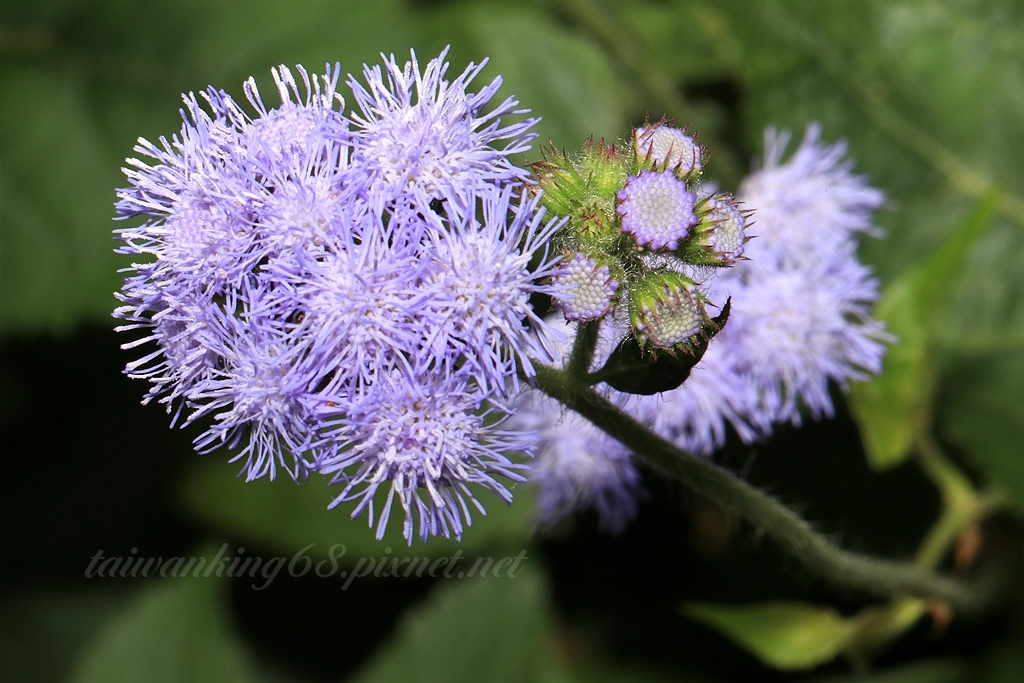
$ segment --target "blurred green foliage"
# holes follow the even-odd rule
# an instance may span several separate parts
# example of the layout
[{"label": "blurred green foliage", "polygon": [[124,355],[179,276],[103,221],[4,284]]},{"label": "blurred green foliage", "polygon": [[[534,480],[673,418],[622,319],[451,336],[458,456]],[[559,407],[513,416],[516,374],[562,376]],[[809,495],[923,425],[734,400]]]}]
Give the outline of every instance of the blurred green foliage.
[{"label": "blurred green foliage", "polygon": [[[340,63],[355,74],[381,52],[403,55],[414,47],[424,61],[450,43],[452,71],[490,57],[483,78],[504,77],[504,89],[541,116],[540,140],[572,151],[588,136],[615,138],[646,118],[672,117],[697,129],[713,151],[708,173],[733,190],[759,153],[766,125],[801,132],[810,121],[822,121],[825,140],[846,139],[857,168],[890,197],[878,219],[888,237],[866,240],[861,251],[893,297],[928,320],[928,348],[915,413],[1019,519],[1024,512],[1024,5],[1014,0],[630,0],[515,1],[273,0],[12,0],[0,6],[0,333],[8,342],[0,366],[0,425],[5,445],[24,439],[23,425],[79,424],[51,411],[55,395],[90,421],[135,422],[140,412],[114,416],[98,383],[119,381],[83,366],[36,397],[18,364],[38,345],[72,356],[86,330],[108,327],[124,259],[112,253],[114,190],[125,182],[118,170],[138,137],[172,136],[180,127],[180,94],[214,85],[240,97],[242,81],[251,74],[267,89],[272,65]],[[519,580],[436,583],[418,587],[382,616],[367,601],[330,619],[316,610],[337,600],[312,591],[295,617],[292,660],[278,660],[280,625],[267,624],[220,580],[132,581],[109,593],[80,580],[89,557],[75,542],[130,546],[143,541],[103,535],[106,522],[78,503],[80,494],[126,464],[150,470],[149,457],[194,459],[183,439],[155,433],[137,450],[121,452],[101,433],[71,448],[48,448],[46,438],[18,456],[7,499],[22,505],[32,497],[57,504],[8,519],[33,519],[2,539],[4,623],[0,627],[0,678],[7,680],[324,681],[332,653],[314,630],[351,620],[336,668],[365,680],[720,680],[741,668],[745,680],[816,680],[816,673],[773,673],[697,628],[702,647],[662,643],[664,616],[617,625],[601,608],[644,586],[616,584],[610,569],[602,590],[582,608],[546,586],[540,559]],[[134,497],[117,498],[101,510],[133,519],[135,506],[173,518],[179,555],[197,538],[226,536],[278,554],[337,539],[361,555],[373,552],[365,522],[324,510],[330,491],[303,492],[287,482],[242,484],[222,465],[178,468]],[[883,683],[1007,683],[1020,680],[1023,607],[1010,604],[994,624],[960,627],[956,659],[912,660],[942,654],[941,642],[898,654],[875,673],[854,676],[832,667],[826,680]],[[522,505],[475,525],[464,546],[478,552],[525,548],[541,556]],[[639,546],[594,539],[587,547],[657,571],[698,571],[657,566],[648,548],[693,544],[692,563],[709,554],[708,535],[677,530]],[[660,597],[669,612],[681,599],[724,601],[759,598],[757,586],[739,584],[726,595],[708,573],[706,594],[696,580]],[[876,391],[870,411],[856,401],[868,441],[876,419],[910,420],[897,392]],[[577,571],[557,548],[579,549],[570,532],[547,549],[551,574]],[[35,556],[21,572],[14,560],[29,547],[73,548],[50,563]],[[902,316],[891,327],[913,344],[914,327]],[[663,654],[681,649],[687,665],[667,666]],[[991,213],[979,228],[971,212],[991,201]],[[822,452],[818,476],[827,480],[831,454]],[[370,583],[365,595],[378,596],[389,587]],[[874,507],[873,491],[862,492],[864,511]],[[598,634],[632,633],[610,644]],[[921,266],[946,256],[947,269]],[[304,657],[318,666],[291,666]]]}]

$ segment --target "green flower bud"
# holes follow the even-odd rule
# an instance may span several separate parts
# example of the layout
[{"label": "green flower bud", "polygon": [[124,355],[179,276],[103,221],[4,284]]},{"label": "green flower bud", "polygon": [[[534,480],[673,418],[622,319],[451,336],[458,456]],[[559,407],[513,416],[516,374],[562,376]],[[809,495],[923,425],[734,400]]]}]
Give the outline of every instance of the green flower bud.
[{"label": "green flower bud", "polygon": [[740,209],[737,201],[728,194],[706,197],[697,204],[696,211],[699,221],[691,230],[690,238],[677,250],[676,256],[687,263],[710,266],[730,266],[743,256],[745,244],[749,238],[746,232],[746,213]]},{"label": "green flower bud", "polygon": [[665,119],[634,130],[633,139],[635,155],[640,168],[657,171],[671,170],[680,180],[690,180],[700,175],[702,168],[705,150],[697,141],[684,130],[673,127]]},{"label": "green flower bud", "polygon": [[681,273],[668,270],[652,271],[632,284],[629,293],[629,316],[633,331],[642,344],[658,348],[691,348],[698,342],[708,320],[704,307],[704,298],[693,281]]}]

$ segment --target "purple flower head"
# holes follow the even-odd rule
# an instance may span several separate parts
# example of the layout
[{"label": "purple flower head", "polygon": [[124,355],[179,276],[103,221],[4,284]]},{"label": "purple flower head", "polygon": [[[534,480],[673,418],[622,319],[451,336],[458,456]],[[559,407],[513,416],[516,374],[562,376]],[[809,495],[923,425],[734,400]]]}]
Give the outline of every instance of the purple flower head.
[{"label": "purple flower head", "polygon": [[807,260],[813,264],[837,250],[849,248],[855,233],[862,232],[878,236],[881,232],[872,224],[871,213],[883,204],[884,196],[881,191],[868,185],[865,178],[851,173],[852,162],[843,158],[847,150],[844,142],[826,146],[820,142],[820,125],[813,124],[808,127],[800,146],[789,160],[783,163],[782,157],[790,139],[789,132],[777,133],[770,128],[765,134],[766,148],[763,168],[745,180],[739,194],[745,205],[753,209],[758,238],[750,243],[746,256],[765,265],[769,260],[792,264]]},{"label": "purple flower head", "polygon": [[170,413],[176,401],[178,410],[172,424],[177,422],[181,406],[179,399],[196,384],[208,378],[223,354],[221,336],[216,332],[214,322],[220,310],[210,301],[201,295],[187,294],[176,300],[171,297],[162,297],[151,284],[147,287],[145,281],[135,284],[129,281],[124,292],[116,295],[121,301],[133,301],[133,306],[118,307],[114,315],[129,322],[114,329],[119,332],[140,330],[148,331],[148,335],[123,345],[123,349],[133,349],[152,342],[156,347],[141,358],[127,363],[126,372],[131,379],[147,379],[152,385],[142,403],[148,403],[154,398],[167,405]]},{"label": "purple flower head", "polygon": [[836,257],[813,268],[760,271],[752,268],[747,282],[734,292],[732,317],[720,336],[731,348],[738,363],[760,393],[760,409],[767,421],[789,421],[800,424],[800,405],[807,406],[813,417],[832,416],[833,409],[827,386],[830,380],[845,388],[851,380],[863,380],[880,371],[885,348],[883,342],[890,340],[881,323],[870,318],[869,304],[877,298],[877,284],[866,267],[860,264],[851,253]]},{"label": "purple flower head", "polygon": [[336,138],[339,127],[343,131],[346,124],[339,110],[344,110],[344,99],[336,91],[341,67],[329,68],[323,78],[311,77],[302,66],[295,67],[304,85],[301,89],[289,68],[282,66],[271,71],[281,102],[277,108],[269,109],[264,105],[254,79],[250,77],[244,85],[247,99],[259,115],[252,121],[239,109],[233,117],[246,132],[246,148],[266,168],[289,168],[298,171],[312,163],[325,160],[316,157],[325,152],[322,146],[325,134],[330,130]]},{"label": "purple flower head", "polygon": [[511,155],[526,151],[535,134],[528,132],[538,119],[530,118],[503,125],[502,117],[523,115],[529,110],[517,109],[518,101],[509,98],[485,112],[501,84],[499,77],[476,93],[468,91],[472,81],[479,75],[486,63],[472,64],[451,82],[445,79],[448,66],[446,49],[421,71],[414,52],[410,61],[400,66],[394,56],[385,59],[384,70],[377,66],[364,68],[365,87],[353,78],[348,80],[360,112],[352,115],[352,133],[355,139],[354,162],[369,179],[371,194],[394,198],[409,196],[419,199],[444,198],[462,189],[465,183],[476,184],[481,181],[494,186],[522,183],[528,173],[511,162]]},{"label": "purple flower head", "polygon": [[117,329],[143,331],[145,336],[124,346],[153,345],[144,357],[127,365],[128,375],[151,381],[147,401],[156,398],[186,426],[207,415],[214,421],[194,443],[202,453],[221,447],[242,449],[232,459],[244,459],[246,479],[275,475],[280,467],[297,479],[333,447],[320,441],[311,414],[319,403],[306,368],[311,339],[294,333],[292,318],[302,310],[276,272],[322,256],[326,235],[332,232],[337,205],[332,180],[346,159],[345,146],[316,132],[341,115],[332,109],[340,100],[332,93],[337,72],[313,79],[299,68],[306,91],[303,98],[288,68],[273,71],[283,99],[280,108],[267,110],[250,81],[246,92],[260,115],[253,119],[227,94],[211,89],[202,94],[207,109],[193,96],[187,96],[181,135],[156,145],[140,139],[135,151],[152,161],[129,160],[129,188],[119,191],[118,213],[123,217],[144,216],[144,224],[119,230],[120,253],[144,256],[148,261],[133,265],[118,298],[122,303],[114,315],[128,322]]},{"label": "purple flower head", "polygon": [[589,508],[597,510],[600,529],[619,534],[637,514],[638,498],[643,495],[640,474],[632,462],[629,450],[579,415],[565,409],[552,400],[541,396],[532,396],[532,406],[519,408],[525,415],[515,424],[526,432],[535,435],[538,454],[530,469],[529,482],[538,488],[537,516],[542,525],[551,526],[573,514]]},{"label": "purple flower head", "polygon": [[288,317],[294,321],[293,336],[311,339],[305,365],[322,385],[325,393],[347,393],[373,383],[378,372],[402,363],[409,355],[418,353],[425,326],[437,323],[424,317],[422,306],[425,295],[420,286],[426,265],[415,254],[385,251],[371,239],[372,232],[358,242],[351,242],[345,250],[328,249],[323,256],[301,263],[287,262],[271,264],[276,280],[289,295],[293,306]]},{"label": "purple flower head", "polygon": [[682,177],[701,170],[703,149],[695,140],[683,130],[673,127],[662,121],[648,126],[634,129],[634,147],[638,158],[643,162],[648,160],[655,167],[674,171],[678,176]]},{"label": "purple flower head", "polygon": [[279,339],[263,339],[251,333],[242,332],[233,336],[239,346],[225,356],[211,376],[188,391],[187,400],[196,408],[182,426],[186,426],[204,415],[211,415],[215,422],[195,440],[196,451],[205,454],[219,448],[241,449],[231,457],[232,462],[243,459],[247,482],[265,476],[275,478],[278,467],[282,467],[294,480],[306,475],[321,456],[318,452],[319,441],[311,414],[317,400],[300,373],[293,372],[300,353]]},{"label": "purple flower head", "polygon": [[555,275],[552,279],[552,285],[562,290],[555,295],[555,303],[562,312],[567,320],[580,321],[598,320],[611,312],[620,284],[612,275],[609,265],[599,265],[598,262],[582,253],[578,252],[570,259],[564,260],[562,265],[564,272]]},{"label": "purple flower head", "polygon": [[618,201],[617,211],[622,217],[622,228],[627,233],[633,235],[638,245],[656,249],[676,250],[680,241],[688,236],[690,228],[698,223],[698,219],[694,212],[696,197],[689,191],[685,182],[666,172],[641,171],[639,176],[630,177],[623,189],[617,193]]},{"label": "purple flower head", "polygon": [[534,293],[554,294],[553,285],[541,283],[561,272],[557,255],[549,255],[547,243],[563,221],[543,222],[544,214],[536,197],[530,198],[523,192],[513,204],[513,188],[509,186],[499,192],[470,192],[463,205],[453,200],[447,204],[447,219],[434,214],[418,219],[429,222],[425,232],[432,270],[424,286],[427,298],[422,302],[427,315],[439,322],[429,327],[425,349],[435,365],[468,365],[482,387],[506,392],[517,390],[516,370],[532,377],[533,367],[530,358],[550,363],[553,339],[558,335],[534,313],[529,300]]},{"label": "purple flower head", "polygon": [[[216,89],[188,98],[181,134],[156,145],[141,140],[135,150],[149,161],[129,160],[129,187],[119,192],[118,214],[143,219],[142,226],[119,229],[120,253],[144,257],[128,270],[115,315],[142,338],[124,345],[149,349],[127,367],[128,374],[151,382],[146,399],[165,403],[176,425],[204,424],[196,450],[234,449],[247,480],[286,472],[297,480],[319,471],[345,487],[334,504],[355,499],[383,534],[395,498],[405,511],[405,536],[458,535],[470,521],[469,502],[483,511],[470,487],[488,489],[508,501],[507,482],[522,478],[508,454],[531,452],[528,438],[499,428],[508,411],[495,403],[518,390],[518,375],[532,375],[531,357],[548,363],[557,335],[531,311],[530,296],[556,292],[550,281],[563,272],[546,246],[561,222],[545,220],[538,199],[517,188],[527,175],[507,158],[525,147],[533,120],[502,127],[498,116],[518,113],[512,100],[482,114],[500,81],[473,95],[465,90],[481,67],[472,67],[452,83],[444,80],[443,54],[421,74],[414,63],[400,70],[392,58],[386,87],[378,69],[367,90],[354,86],[363,114],[347,120],[336,88],[338,69],[319,77],[281,67],[272,73],[282,104],[266,107],[252,78],[245,85],[249,108]],[[372,498],[381,486],[390,490],[385,510],[375,517]]]},{"label": "purple flower head", "polygon": [[[332,482],[345,486],[330,507],[357,500],[353,518],[367,512],[371,527],[375,524],[378,538],[382,538],[396,500],[404,512],[403,536],[411,543],[414,535],[423,540],[435,535],[459,537],[471,520],[470,503],[483,515],[484,509],[475,496],[475,486],[491,491],[508,504],[512,498],[506,482],[522,481],[523,465],[513,462],[508,455],[532,451],[528,435],[499,428],[507,414],[476,388],[466,374],[433,372],[422,368],[397,367],[379,376],[377,382],[360,396],[337,406],[330,438],[350,446],[321,463],[320,472],[335,475]],[[383,502],[376,495],[379,489],[388,491]]]},{"label": "purple flower head", "polygon": [[744,181],[741,200],[753,210],[758,238],[747,243],[739,230],[745,217],[729,197],[708,197],[704,206],[715,203],[700,225],[713,224],[712,239],[729,236],[728,247],[749,258],[737,259],[730,268],[718,269],[702,284],[709,299],[721,303],[731,296],[732,308],[727,326],[710,341],[706,354],[682,386],[659,396],[630,398],[625,404],[638,418],[685,449],[701,455],[722,446],[726,425],[731,425],[745,442],[762,438],[778,422],[800,423],[803,409],[815,418],[833,414],[829,385],[832,381],[842,387],[880,371],[886,343],[892,340],[881,324],[870,317],[869,307],[878,297],[877,281],[856,256],[855,232],[878,233],[871,223],[870,212],[882,204],[882,194],[849,172],[842,145],[825,146],[818,142],[818,126],[811,126],[793,160],[781,164],[780,157],[788,136],[769,133],[765,168]]}]

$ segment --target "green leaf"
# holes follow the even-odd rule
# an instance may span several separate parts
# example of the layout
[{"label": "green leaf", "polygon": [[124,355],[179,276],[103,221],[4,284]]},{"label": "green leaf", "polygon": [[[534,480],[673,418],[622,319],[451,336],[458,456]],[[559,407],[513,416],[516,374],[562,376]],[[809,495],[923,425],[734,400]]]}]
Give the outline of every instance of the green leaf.
[{"label": "green leaf", "polygon": [[0,598],[0,612],[5,616],[0,622],[0,666],[6,679],[23,683],[41,683],[66,679],[82,650],[94,640],[96,631],[125,605],[129,597],[124,585],[106,585],[98,587],[92,585],[81,591],[27,589],[23,586]]},{"label": "green leaf", "polygon": [[[614,140],[626,135],[628,126],[625,85],[603,52],[588,40],[558,24],[547,14],[522,7],[522,2],[509,5],[474,3],[456,5],[459,9],[454,20],[464,26],[484,55],[492,58],[485,75],[491,78],[500,75],[504,81],[503,91],[514,94],[521,104],[543,119],[536,129],[541,142],[552,140],[557,148],[578,149],[587,138]],[[530,159],[539,159],[539,153]]]},{"label": "green leaf", "polygon": [[1024,433],[1024,385],[1020,382],[1024,374],[1024,359],[1018,354],[1002,354],[967,365],[951,377],[942,400],[945,436],[962,447],[970,461],[981,469],[988,491],[1002,493],[1014,511],[1024,517],[1024,451],[1021,446]]},{"label": "green leaf", "polygon": [[843,651],[857,626],[832,609],[791,602],[770,602],[751,606],[730,606],[707,603],[689,603],[682,606],[683,612],[691,618],[715,628],[771,666],[786,670],[808,669],[831,660]]},{"label": "green leaf", "polygon": [[692,347],[685,350],[644,348],[635,335],[628,335],[609,356],[605,364],[595,375],[615,389],[627,393],[642,395],[652,395],[677,388],[688,378],[692,369],[703,357],[710,341],[727,323],[731,306],[731,300],[727,300],[720,314],[712,319],[710,324],[706,324],[702,337]]},{"label": "green leaf", "polygon": [[101,630],[96,640],[82,658],[72,679],[73,683],[133,683],[140,681],[155,683],[171,683],[203,680],[224,682],[250,683],[257,677],[244,646],[231,629],[223,592],[224,582],[215,577],[188,576],[147,583],[139,596]]},{"label": "green leaf", "polygon": [[874,657],[889,646],[895,639],[902,635],[918,622],[927,610],[927,603],[919,598],[901,598],[889,604],[865,608],[847,621],[856,625],[856,631],[851,637],[844,652],[852,662],[866,668]]},{"label": "green leaf", "polygon": [[952,297],[971,251],[990,225],[999,197],[993,194],[979,205],[958,231],[922,261],[885,287],[874,313],[899,340],[888,349],[882,374],[867,383],[855,385],[851,394],[851,408],[861,430],[869,460],[874,468],[883,469],[898,465],[910,454],[916,433],[930,421],[937,376],[933,355],[933,325],[939,311]]},{"label": "green leaf", "polygon": [[408,681],[466,683],[537,680],[540,673],[552,667],[552,654],[550,650],[551,622],[546,592],[538,571],[527,569],[513,578],[501,578],[450,580],[442,582],[424,604],[410,613],[400,625],[392,638],[354,680],[358,683],[404,683]]},{"label": "green leaf", "polygon": [[114,188],[118,178],[117,159],[106,146],[89,111],[89,94],[81,81],[53,70],[29,66],[0,65],[0,97],[5,102],[3,120],[4,135],[0,137],[0,283],[0,333],[15,329],[65,330],[81,316],[107,319],[116,302],[112,294],[120,282],[112,241]]},{"label": "green leaf", "polygon": [[578,668],[557,670],[556,675],[542,679],[546,683],[711,683],[711,679],[692,675],[677,668],[661,670],[654,666],[633,662],[626,664],[600,659],[588,660]]},{"label": "green leaf", "polygon": [[988,656],[978,672],[980,676],[970,679],[981,683],[1016,683],[1020,681],[1021,673],[1024,669],[1024,653],[1019,645],[1012,644],[995,648]]},{"label": "green leaf", "polygon": [[[378,542],[364,515],[357,519],[351,519],[352,502],[329,511],[327,507],[340,491],[327,485],[327,478],[317,477],[298,485],[286,477],[273,481],[262,479],[247,483],[237,476],[238,466],[210,458],[193,466],[183,481],[180,492],[182,504],[188,514],[203,523],[282,553],[291,554],[301,549],[312,558],[336,560],[339,565],[352,565],[364,557],[381,557],[386,551],[393,557],[448,557],[459,551],[467,557],[497,549],[521,550],[528,544],[533,528],[533,502],[530,488],[520,487],[514,491],[513,505],[507,506],[487,491],[477,491],[478,498],[487,511],[485,516],[473,509],[472,525],[465,529],[461,541],[440,537],[409,545],[402,536],[402,512],[397,503],[384,538]],[[375,509],[380,510],[388,492],[382,489],[375,501]]]}]

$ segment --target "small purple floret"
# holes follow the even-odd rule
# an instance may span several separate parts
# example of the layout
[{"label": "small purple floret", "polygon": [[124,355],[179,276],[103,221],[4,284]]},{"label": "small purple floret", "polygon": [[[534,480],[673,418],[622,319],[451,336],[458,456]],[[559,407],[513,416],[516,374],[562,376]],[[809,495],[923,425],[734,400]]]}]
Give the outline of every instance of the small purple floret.
[{"label": "small purple floret", "polygon": [[622,217],[622,227],[625,232],[634,236],[638,245],[656,249],[677,250],[680,241],[688,236],[690,228],[698,223],[698,219],[694,212],[696,196],[688,190],[686,183],[678,179],[670,172],[642,171],[639,176],[631,177],[624,188],[616,194],[619,201],[617,211]]}]

